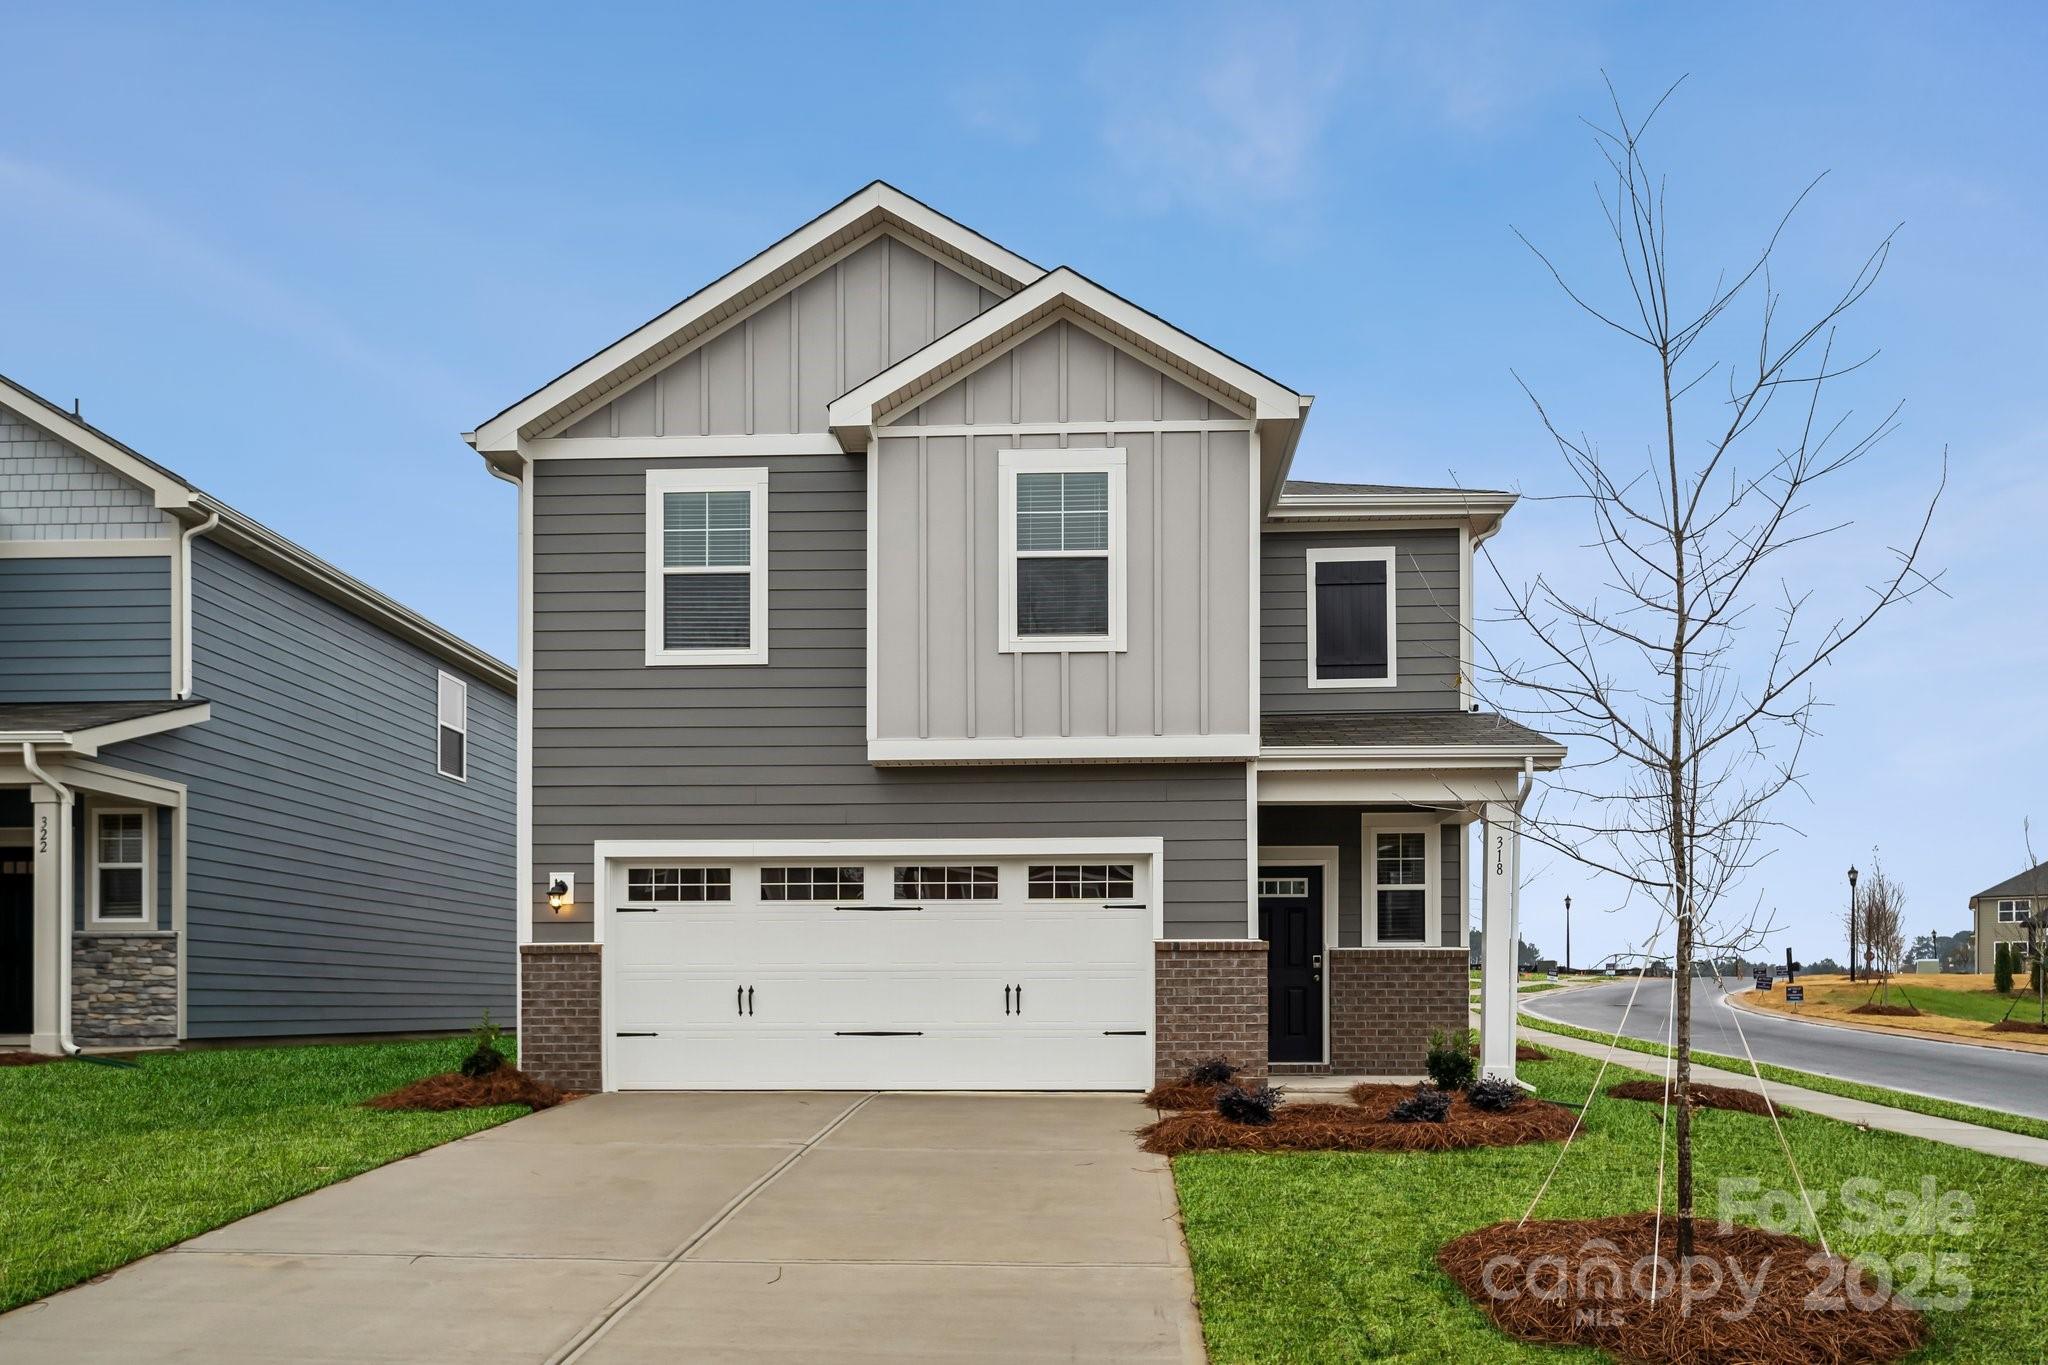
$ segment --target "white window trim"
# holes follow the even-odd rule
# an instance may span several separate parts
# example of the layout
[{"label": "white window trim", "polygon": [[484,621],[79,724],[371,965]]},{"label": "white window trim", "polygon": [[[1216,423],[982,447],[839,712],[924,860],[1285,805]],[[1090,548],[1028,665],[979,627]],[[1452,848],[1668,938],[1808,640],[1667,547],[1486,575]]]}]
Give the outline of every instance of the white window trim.
[{"label": "white window trim", "polygon": [[[147,932],[156,930],[156,822],[153,809],[145,806],[96,806],[91,808],[87,837],[89,860],[87,883],[88,910],[87,919],[89,928]],[[136,815],[141,817],[142,842],[141,883],[142,912],[139,917],[103,917],[100,912],[101,902],[100,873],[103,867],[128,867],[126,863],[102,864],[99,855],[99,834],[101,821],[112,815]]]},{"label": "white window trim", "polygon": [[[1368,813],[1361,817],[1361,945],[1367,948],[1408,949],[1441,947],[1441,839],[1440,816]],[[1375,837],[1376,833],[1421,832],[1425,837],[1425,917],[1423,938],[1416,940],[1381,940],[1378,935],[1377,918],[1377,863]]]},{"label": "white window trim", "polygon": [[[442,777],[466,783],[471,757],[470,732],[468,724],[468,684],[466,680],[445,670],[438,670],[436,684],[436,721],[434,733],[434,752],[437,773]],[[462,736],[462,771],[458,773],[447,770],[442,764],[441,739],[440,731],[444,728],[456,729]],[[450,725],[443,703],[451,683],[458,691],[461,712],[459,725]]]},{"label": "white window trim", "polygon": [[[690,468],[649,471],[646,477],[644,630],[645,662],[648,666],[762,665],[768,662],[766,523],[769,475],[766,467],[747,468]],[[749,506],[749,646],[743,649],[663,649],[663,580],[668,573],[740,571],[738,566],[712,566],[700,569],[669,568],[663,564],[663,494],[675,492],[736,491],[749,492]]]},{"label": "white window trim", "polygon": [[[1393,687],[1398,683],[1398,638],[1396,564],[1395,547],[1381,547],[1313,548],[1306,550],[1304,581],[1307,628],[1305,643],[1305,665],[1307,686],[1312,689],[1339,689],[1350,690]],[[1326,562],[1347,563],[1377,561],[1385,564],[1387,596],[1387,676],[1382,679],[1321,679],[1316,674],[1317,636],[1316,566]]]},{"label": "white window trim", "polygon": [[1996,922],[2018,924],[2022,914],[2030,914],[2032,910],[2031,900],[2026,898],[1999,898],[1996,904],[1995,910]]},{"label": "white window trim", "polygon": [[[1127,651],[1127,537],[1125,527],[1125,480],[1126,453],[1123,448],[1069,448],[1061,449],[1007,449],[999,452],[999,621],[1001,653],[1107,653]],[[1019,554],[1016,543],[1016,475],[1022,472],[1102,472],[1108,474],[1108,634],[1104,636],[1020,636],[1017,631],[1016,568]],[[1093,552],[1059,552],[1076,557]]]}]

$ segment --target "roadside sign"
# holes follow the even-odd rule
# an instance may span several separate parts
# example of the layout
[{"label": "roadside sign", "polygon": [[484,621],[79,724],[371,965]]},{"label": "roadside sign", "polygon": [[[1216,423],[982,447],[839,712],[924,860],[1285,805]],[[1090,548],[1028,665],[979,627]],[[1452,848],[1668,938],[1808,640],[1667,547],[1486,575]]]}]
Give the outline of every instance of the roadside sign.
[{"label": "roadside sign", "polygon": [[1788,985],[1785,992],[1786,1003],[1803,1003],[1804,997],[1804,986]]},{"label": "roadside sign", "polygon": [[1767,969],[1760,969],[1755,972],[1755,987],[1761,991],[1769,991],[1772,986],[1772,973]]}]

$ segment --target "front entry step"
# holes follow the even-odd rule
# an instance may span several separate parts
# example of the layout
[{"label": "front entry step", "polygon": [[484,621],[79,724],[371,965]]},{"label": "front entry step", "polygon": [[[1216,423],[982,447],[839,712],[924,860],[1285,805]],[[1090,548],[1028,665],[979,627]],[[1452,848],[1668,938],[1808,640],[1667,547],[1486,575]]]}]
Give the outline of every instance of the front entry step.
[{"label": "front entry step", "polygon": [[1291,1076],[1315,1076],[1332,1074],[1332,1066],[1326,1063],[1282,1062],[1270,1062],[1269,1067],[1269,1074],[1274,1077]]}]

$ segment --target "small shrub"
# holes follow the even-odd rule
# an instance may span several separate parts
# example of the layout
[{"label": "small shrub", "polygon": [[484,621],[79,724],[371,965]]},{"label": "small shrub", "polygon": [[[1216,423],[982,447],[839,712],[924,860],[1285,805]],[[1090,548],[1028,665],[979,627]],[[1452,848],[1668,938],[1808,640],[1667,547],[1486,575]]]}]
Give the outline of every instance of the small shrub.
[{"label": "small shrub", "polygon": [[1994,959],[1994,990],[2000,994],[2010,994],[2013,986],[2013,967],[2007,944],[2002,941],[1995,944]]},{"label": "small shrub", "polygon": [[1197,1062],[1187,1071],[1186,1082],[1194,1085],[1216,1085],[1227,1084],[1234,1080],[1239,1071],[1238,1067],[1219,1056]]},{"label": "small shrub", "polygon": [[1515,1107],[1524,1097],[1520,1087],[1504,1079],[1489,1077],[1474,1081],[1466,1087],[1467,1100],[1474,1109],[1490,1112],[1504,1112]]},{"label": "small shrub", "polygon": [[506,1059],[498,1044],[503,1035],[501,1030],[494,1024],[487,1009],[479,1024],[471,1033],[469,1041],[470,1046],[459,1066],[460,1073],[466,1077],[478,1079],[491,1075],[505,1065]]},{"label": "small shrub", "polygon": [[1449,1033],[1439,1030],[1431,1033],[1424,1068],[1438,1091],[1451,1091],[1462,1089],[1476,1074],[1476,1064],[1472,1055],[1474,1040],[1472,1030],[1457,1030]]},{"label": "small shrub", "polygon": [[1389,1119],[1398,1122],[1445,1122],[1451,1107],[1451,1096],[1444,1091],[1419,1086],[1415,1095],[1396,1104],[1389,1112]]},{"label": "small shrub", "polygon": [[1216,1108],[1219,1115],[1232,1122],[1254,1126],[1262,1126],[1272,1123],[1275,1110],[1281,1101],[1280,1093],[1266,1083],[1253,1087],[1233,1086],[1218,1095]]}]

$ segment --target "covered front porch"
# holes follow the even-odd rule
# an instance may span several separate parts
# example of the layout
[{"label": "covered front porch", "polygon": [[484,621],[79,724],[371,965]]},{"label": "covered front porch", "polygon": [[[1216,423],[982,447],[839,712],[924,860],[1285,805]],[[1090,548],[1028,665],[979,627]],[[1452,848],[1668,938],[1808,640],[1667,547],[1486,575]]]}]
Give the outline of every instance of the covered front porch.
[{"label": "covered front porch", "polygon": [[1466,712],[1266,717],[1256,780],[1257,856],[1251,934],[1265,946],[1268,1063],[1272,1074],[1420,1075],[1431,1032],[1465,1029],[1470,1005],[1469,887],[1478,861],[1484,952],[1481,1067],[1484,1074],[1515,1079],[1514,1020],[1521,808],[1536,772],[1558,767],[1565,751],[1553,741],[1503,718]]},{"label": "covered front porch", "polygon": [[184,785],[102,759],[102,747],[206,720],[208,705],[187,701],[0,704],[0,1045],[53,1054],[81,1048],[128,1048],[175,1045],[184,1032],[187,792]]}]

